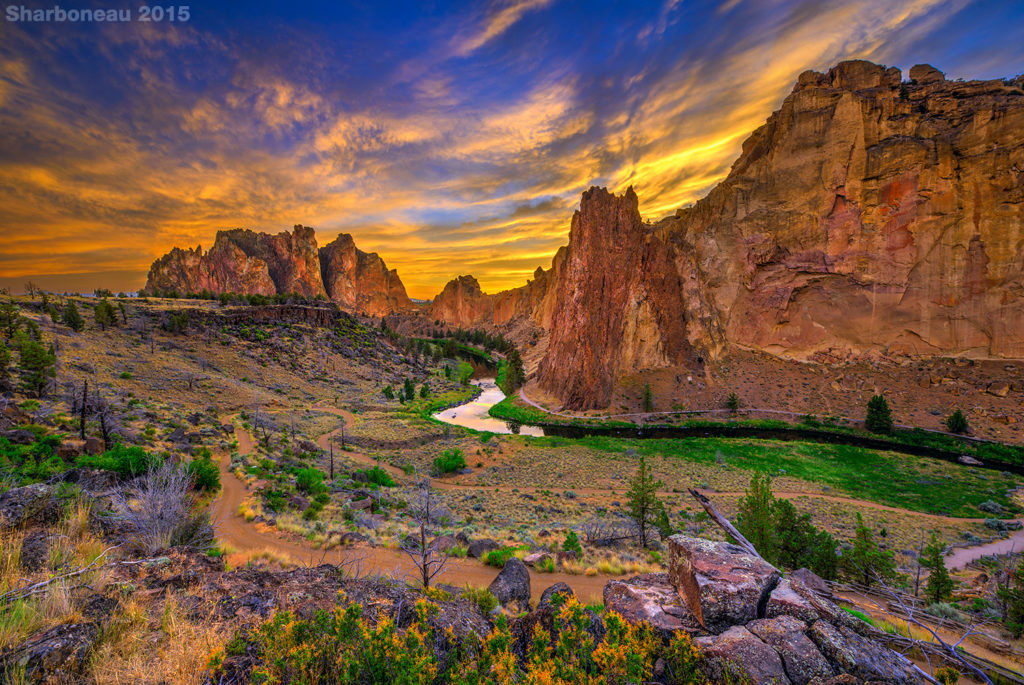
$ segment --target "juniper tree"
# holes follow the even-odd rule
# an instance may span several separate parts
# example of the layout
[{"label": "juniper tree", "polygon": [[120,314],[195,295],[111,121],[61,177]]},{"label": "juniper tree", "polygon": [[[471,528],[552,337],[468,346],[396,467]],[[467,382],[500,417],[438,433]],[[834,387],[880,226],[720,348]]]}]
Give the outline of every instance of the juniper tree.
[{"label": "juniper tree", "polygon": [[49,379],[56,375],[55,370],[56,357],[52,349],[48,349],[39,341],[23,336],[19,342],[19,364],[21,371],[21,379],[23,389],[34,394],[38,397],[44,396]]},{"label": "juniper tree", "polygon": [[888,433],[892,431],[893,425],[891,410],[887,401],[883,395],[875,395],[869,401],[867,405],[867,411],[865,421],[865,427],[870,431],[876,433]]},{"label": "juniper tree", "polygon": [[856,516],[856,527],[855,536],[851,543],[851,548],[844,550],[840,560],[840,566],[849,576],[869,586],[877,580],[888,581],[896,576],[894,555],[892,551],[882,550],[875,541],[872,532],[864,523],[862,515],[858,512]]},{"label": "juniper tree", "polygon": [[77,307],[74,302],[69,300],[64,308],[62,316],[64,322],[68,327],[77,332],[83,330],[85,323],[79,312]]},{"label": "juniper tree", "polygon": [[772,493],[770,475],[763,473],[757,473],[752,477],[745,497],[740,500],[737,518],[737,529],[755,548],[766,559],[771,559],[775,556],[778,543],[773,518],[773,507],[775,499]]},{"label": "juniper tree", "polygon": [[94,311],[95,322],[100,326],[101,330],[105,330],[109,326],[115,326],[117,322],[117,314],[115,308],[105,297],[96,307]]},{"label": "juniper tree", "polygon": [[925,587],[925,595],[931,603],[938,603],[947,599],[951,596],[954,584],[946,567],[943,553],[944,545],[933,531],[929,544],[925,547],[921,565],[929,569],[929,574]]},{"label": "juniper tree", "polygon": [[950,415],[945,419],[945,423],[948,430],[953,433],[962,434],[966,434],[969,430],[969,424],[967,419],[962,410],[958,408]]},{"label": "juniper tree", "polygon": [[653,412],[653,396],[650,383],[646,383],[643,388],[642,401],[643,412]]},{"label": "juniper tree", "polygon": [[641,546],[646,548],[650,529],[655,524],[658,513],[661,509],[661,504],[657,497],[657,490],[663,486],[662,482],[654,479],[653,475],[644,458],[641,454],[637,471],[632,481],[627,496],[630,516],[637,525]]}]

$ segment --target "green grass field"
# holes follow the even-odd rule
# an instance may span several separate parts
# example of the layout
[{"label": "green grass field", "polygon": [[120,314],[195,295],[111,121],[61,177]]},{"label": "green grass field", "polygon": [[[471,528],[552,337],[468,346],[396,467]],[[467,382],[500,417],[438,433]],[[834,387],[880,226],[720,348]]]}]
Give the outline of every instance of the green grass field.
[{"label": "green grass field", "polygon": [[[992,516],[977,509],[977,505],[989,500],[1006,507],[1007,513],[1017,510],[1007,493],[1019,484],[1018,478],[995,471],[976,469],[934,459],[844,445],[769,440],[713,438],[655,439],[625,439],[591,436],[575,440],[577,444],[608,453],[621,453],[631,449],[650,458],[681,459],[711,465],[716,464],[716,455],[721,455],[722,467],[764,472],[796,478],[831,488],[833,494],[866,500],[919,512],[959,517],[983,518]],[[553,447],[575,442],[565,438],[538,438],[538,442]]]}]

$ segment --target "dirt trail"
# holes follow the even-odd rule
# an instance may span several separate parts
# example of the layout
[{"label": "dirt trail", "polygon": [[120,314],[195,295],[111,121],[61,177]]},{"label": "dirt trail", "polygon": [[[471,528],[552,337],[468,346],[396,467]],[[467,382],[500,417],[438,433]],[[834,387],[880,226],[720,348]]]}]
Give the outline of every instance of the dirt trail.
[{"label": "dirt trail", "polygon": [[947,567],[953,569],[964,568],[967,564],[984,556],[1024,551],[1024,529],[1017,531],[1008,538],[997,540],[990,543],[968,547],[957,548],[945,558]]},{"label": "dirt trail", "polygon": [[[224,453],[219,460],[222,491],[210,507],[219,540],[233,549],[228,562],[238,565],[267,552],[294,562],[315,565],[322,563],[348,565],[354,574],[397,573],[406,578],[414,577],[415,567],[409,558],[397,550],[375,547],[336,548],[324,551],[265,525],[248,522],[237,511],[248,491],[246,486],[230,469],[230,455]],[[610,577],[600,575],[591,577],[558,573],[537,574],[531,570],[531,590],[535,601],[547,587],[558,582],[566,582],[583,602],[602,602],[604,585]],[[468,584],[485,588],[496,576],[499,570],[474,560],[452,558],[437,581],[459,586]],[[251,437],[246,431],[235,429],[240,454],[247,454],[255,448]]]}]

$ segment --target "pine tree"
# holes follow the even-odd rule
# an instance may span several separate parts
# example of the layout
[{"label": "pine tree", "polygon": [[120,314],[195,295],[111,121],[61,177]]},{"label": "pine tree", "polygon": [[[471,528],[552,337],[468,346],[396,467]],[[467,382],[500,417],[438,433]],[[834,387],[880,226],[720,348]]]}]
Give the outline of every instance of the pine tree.
[{"label": "pine tree", "polygon": [[875,541],[871,530],[866,526],[859,511],[856,516],[856,527],[855,536],[849,549],[844,550],[840,560],[840,566],[849,576],[862,583],[869,586],[879,579],[884,581],[893,579],[896,575],[894,555],[892,551],[882,550]]},{"label": "pine tree", "polygon": [[383,392],[384,397],[389,400],[394,400],[394,392],[392,387],[393,386],[389,385],[384,387]]},{"label": "pine tree", "polygon": [[945,423],[949,432],[960,434],[966,434],[969,430],[969,424],[967,419],[962,410],[958,408],[950,415],[945,419]]},{"label": "pine tree", "polygon": [[69,300],[65,306],[62,317],[64,322],[68,327],[77,332],[83,330],[85,323],[78,310],[74,302]]},{"label": "pine tree", "polygon": [[96,307],[94,311],[95,322],[100,326],[101,330],[105,330],[109,326],[115,326],[117,323],[117,314],[115,309],[108,300],[104,298]]},{"label": "pine tree", "polygon": [[19,314],[19,310],[13,299],[1,305],[0,306],[0,326],[5,332],[7,339],[14,339],[20,326],[21,318]]},{"label": "pine tree", "polygon": [[876,433],[888,433],[892,431],[893,427],[893,422],[890,407],[884,396],[880,395],[875,395],[868,401],[865,423],[865,427],[870,431]]},{"label": "pine tree", "polygon": [[11,360],[11,355],[9,350],[5,343],[0,342],[0,390],[5,390],[9,388],[10,379],[9,372],[9,367]]},{"label": "pine tree", "polygon": [[929,569],[929,575],[926,582],[925,595],[931,603],[938,603],[947,599],[951,596],[954,584],[946,567],[943,554],[944,546],[933,531],[929,544],[925,547],[921,565]]},{"label": "pine tree", "polygon": [[650,383],[646,383],[643,389],[642,402],[643,412],[653,412],[653,397]]},{"label": "pine tree", "polygon": [[656,519],[661,504],[657,497],[657,491],[664,483],[655,480],[646,462],[645,458],[641,455],[637,472],[631,483],[630,489],[627,494],[630,516],[637,525],[640,539],[641,546],[646,548],[650,530]]},{"label": "pine tree", "polygon": [[733,391],[728,397],[726,403],[726,407],[732,412],[737,412],[740,406],[740,401],[738,395]]},{"label": "pine tree", "polygon": [[420,389],[419,394],[421,398],[428,398],[430,394],[430,389],[427,383],[423,383]]},{"label": "pine tree", "polygon": [[54,353],[48,350],[38,341],[23,335],[19,344],[19,364],[21,371],[22,386],[26,391],[34,394],[39,397],[44,396],[49,379],[55,376],[55,368],[56,358]]},{"label": "pine tree", "polygon": [[740,501],[737,519],[737,529],[755,548],[764,559],[769,560],[776,558],[778,542],[773,519],[773,512],[775,499],[772,493],[770,475],[759,473],[752,477],[745,497]]},{"label": "pine tree", "polygon": [[654,525],[657,529],[662,539],[666,539],[675,533],[674,529],[669,518],[668,513],[663,503],[659,501],[659,510],[655,518]]},{"label": "pine tree", "polygon": [[404,382],[404,398],[408,401],[412,401],[415,397],[415,388],[413,383],[411,379],[406,378]]}]

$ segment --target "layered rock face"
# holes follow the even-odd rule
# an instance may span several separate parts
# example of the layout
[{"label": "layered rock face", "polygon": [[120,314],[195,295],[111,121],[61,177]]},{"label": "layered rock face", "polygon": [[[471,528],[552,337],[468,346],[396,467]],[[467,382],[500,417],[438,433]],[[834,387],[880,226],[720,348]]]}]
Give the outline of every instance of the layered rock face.
[{"label": "layered rock face", "polygon": [[150,291],[176,290],[181,293],[207,291],[218,293],[228,292],[265,295],[294,293],[308,297],[325,296],[346,310],[380,316],[414,308],[396,272],[388,269],[378,255],[357,250],[350,235],[343,234],[327,246],[318,249],[314,229],[297,225],[292,231],[273,235],[238,229],[218,232],[213,247],[205,254],[201,247],[183,250],[176,248],[152,264],[146,287]]},{"label": "layered rock face", "polygon": [[396,312],[409,311],[414,307],[396,270],[389,270],[383,260],[375,253],[367,253],[357,249],[351,234],[341,234],[333,241],[319,250],[319,257],[323,282],[328,298],[347,310],[362,312],[376,316],[382,316]]},{"label": "layered rock face", "polygon": [[611,580],[604,589],[604,605],[632,622],[648,622],[667,636],[682,630],[694,635],[705,656],[703,669],[712,682],[724,682],[728,675],[743,675],[752,682],[803,685],[813,682],[857,682],[918,683],[924,680],[910,661],[879,642],[884,636],[864,621],[854,618],[799,579],[797,573],[783,580],[775,568],[731,544],[678,535],[669,538],[670,568],[669,574],[647,574],[623,581]]},{"label": "layered rock face", "polygon": [[538,374],[543,385],[574,409],[606,406],[614,380],[630,370],[674,365],[694,354],[715,357],[732,345],[802,360],[826,351],[839,358],[867,354],[1024,358],[1024,80],[951,82],[925,64],[911,70],[911,81],[902,83],[900,71],[861,61],[843,62],[827,73],[805,72],[780,108],[746,142],[728,177],[697,204],[647,228],[640,220],[632,191],[617,199],[602,191],[588,190],[573,223],[565,269],[557,283],[550,346]]},{"label": "layered rock face", "polygon": [[686,336],[687,316],[684,288],[667,235],[645,224],[639,215],[637,195],[630,188],[619,198],[600,188],[592,188],[583,195],[580,208],[573,216],[566,259],[557,280],[551,284],[553,301],[548,350],[537,371],[542,383],[555,391],[566,404],[575,407],[592,407],[606,401],[617,378],[638,369],[681,363],[694,356]]}]

